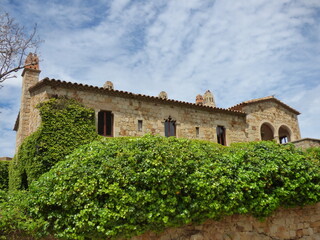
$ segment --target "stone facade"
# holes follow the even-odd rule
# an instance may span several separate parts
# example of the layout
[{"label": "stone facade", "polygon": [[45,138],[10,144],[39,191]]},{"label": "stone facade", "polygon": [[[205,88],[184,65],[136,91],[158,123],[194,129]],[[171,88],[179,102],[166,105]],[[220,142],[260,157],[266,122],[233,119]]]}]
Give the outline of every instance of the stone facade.
[{"label": "stone facade", "polygon": [[166,230],[162,233],[157,234],[152,232],[146,233],[140,236],[134,237],[131,240],[199,240],[284,240],[288,239],[313,240],[320,240],[320,203],[311,206],[283,209],[278,210],[274,214],[263,221],[259,221],[251,216],[245,215],[235,215],[226,217],[220,221],[207,220],[206,222],[200,225],[189,225],[179,228],[171,228]]},{"label": "stone facade", "polygon": [[195,104],[168,99],[167,95],[164,91],[157,97],[138,94],[115,90],[112,82],[107,81],[103,88],[45,78],[39,82],[39,65],[35,64],[32,68],[25,68],[22,75],[23,82],[20,112],[14,128],[17,132],[16,147],[19,147],[23,139],[39,127],[41,120],[36,105],[52,97],[63,97],[74,98],[86,106],[94,109],[96,113],[96,119],[97,129],[99,129],[99,112],[106,112],[111,119],[102,121],[108,121],[108,127],[112,128],[108,136],[141,136],[147,133],[168,136],[166,128],[169,118],[174,129],[170,134],[179,137],[194,139],[195,138],[217,142],[228,145],[234,142],[240,142],[264,140],[263,127],[268,129],[269,140],[284,141],[291,141],[300,139],[300,133],[297,116],[300,113],[273,97],[256,99],[241,103],[228,109],[219,108],[215,106],[213,94],[208,90],[203,96],[198,95]]},{"label": "stone facade", "polygon": [[[63,82],[52,80],[44,79],[41,86],[36,86],[31,89],[32,101],[32,108],[41,102],[53,96],[64,96],[70,98],[76,99],[88,107],[95,109],[96,115],[102,110],[112,112],[114,116],[114,127],[113,136],[117,137],[122,136],[142,136],[147,133],[156,134],[164,136],[164,122],[169,116],[176,121],[176,136],[193,139],[196,138],[217,141],[215,126],[222,125],[226,127],[226,133],[227,143],[243,141],[246,137],[245,135],[246,125],[246,115],[240,112],[221,109],[214,109],[210,107],[202,106],[174,101],[161,98],[144,96],[113,90],[102,89],[93,87],[84,88],[83,85]],[[31,120],[33,128],[30,132],[38,127],[40,122],[37,111],[33,111]],[[138,120],[143,121],[142,129],[138,132]],[[196,137],[196,127],[199,127],[199,135]]]},{"label": "stone facade", "polygon": [[300,139],[292,142],[295,146],[299,148],[304,149],[312,147],[320,147],[320,139],[306,138],[302,138],[304,139]]},{"label": "stone facade", "polygon": [[269,97],[253,100],[248,101],[231,108],[231,109],[236,110],[242,111],[247,113],[247,122],[248,126],[247,131],[249,141],[257,141],[262,140],[262,138],[260,129],[263,124],[267,124],[273,132],[273,139],[279,142],[279,134],[281,127],[287,130],[288,134],[290,137],[289,141],[294,141],[301,138],[300,133],[297,117],[300,113],[279,101],[275,97]]}]

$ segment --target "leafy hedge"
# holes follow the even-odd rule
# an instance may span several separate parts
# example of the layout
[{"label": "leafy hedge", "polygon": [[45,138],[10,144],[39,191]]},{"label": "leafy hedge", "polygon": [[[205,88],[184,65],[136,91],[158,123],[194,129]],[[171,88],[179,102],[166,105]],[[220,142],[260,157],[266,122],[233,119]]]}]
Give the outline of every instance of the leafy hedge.
[{"label": "leafy hedge", "polygon": [[90,142],[97,138],[94,122],[94,111],[84,107],[75,100],[62,98],[58,100],[54,98],[37,106],[40,112],[42,122],[38,130],[25,139],[13,160],[13,164],[11,164],[9,173],[9,185],[10,189],[27,189],[29,184],[45,172],[49,171],[54,164],[61,160],[79,146]]},{"label": "leafy hedge", "polygon": [[307,156],[310,160],[314,162],[320,166],[320,147],[310,147],[312,148],[307,148],[306,151]]},{"label": "leafy hedge", "polygon": [[8,189],[8,184],[9,178],[8,169],[10,161],[2,161],[4,160],[0,161],[0,190],[4,190]]},{"label": "leafy hedge", "polygon": [[259,142],[236,144],[232,147],[222,147],[216,144],[202,141],[160,137],[148,135],[142,138],[121,138],[105,139],[93,142],[76,150],[63,161],[57,164],[30,187],[30,210],[34,219],[43,219],[47,222],[46,231],[60,238],[73,239],[102,239],[134,236],[149,230],[160,231],[167,227],[178,226],[193,222],[199,223],[209,218],[218,219],[227,215],[247,213],[259,218],[263,218],[269,215],[280,206],[301,206],[318,202],[320,198],[320,178],[319,161],[310,161],[309,155],[297,150],[292,146],[285,146],[270,142]]},{"label": "leafy hedge", "polygon": [[47,222],[41,219],[42,218],[36,219],[31,217],[30,212],[30,202],[29,193],[26,191],[11,191],[9,192],[0,190],[0,239],[35,239],[32,237],[38,237],[42,235],[40,234],[45,234],[45,230]]}]

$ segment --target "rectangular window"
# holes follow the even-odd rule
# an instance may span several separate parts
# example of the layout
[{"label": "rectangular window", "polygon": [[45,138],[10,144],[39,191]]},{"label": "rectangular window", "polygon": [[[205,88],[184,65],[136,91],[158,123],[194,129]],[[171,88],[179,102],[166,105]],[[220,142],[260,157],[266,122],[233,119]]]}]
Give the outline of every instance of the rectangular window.
[{"label": "rectangular window", "polygon": [[176,125],[175,121],[171,119],[171,118],[170,116],[167,120],[166,118],[164,125],[165,123],[165,136],[168,137],[172,136],[176,136]]},{"label": "rectangular window", "polygon": [[199,135],[199,127],[194,128],[196,129],[196,136],[198,139]]},{"label": "rectangular window", "polygon": [[217,136],[217,142],[222,145],[226,145],[225,129],[225,127],[223,126],[217,126],[216,130]]},{"label": "rectangular window", "polygon": [[140,131],[142,131],[143,121],[142,120],[138,120],[138,131],[142,132]]},{"label": "rectangular window", "polygon": [[104,136],[112,137],[113,135],[113,115],[111,111],[100,111],[98,114],[98,134]]}]

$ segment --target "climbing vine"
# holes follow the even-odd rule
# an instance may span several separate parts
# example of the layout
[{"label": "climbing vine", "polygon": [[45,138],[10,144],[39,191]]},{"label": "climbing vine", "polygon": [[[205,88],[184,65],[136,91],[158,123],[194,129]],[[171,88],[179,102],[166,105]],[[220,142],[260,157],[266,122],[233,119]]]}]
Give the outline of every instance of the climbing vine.
[{"label": "climbing vine", "polygon": [[9,183],[10,189],[27,189],[30,183],[38,178],[39,176],[48,171],[58,162],[62,160],[76,148],[83,144],[89,143],[97,138],[94,122],[94,110],[86,108],[76,101],[72,99],[60,98],[53,98],[48,101],[40,104],[36,107],[39,109],[41,118],[41,125],[38,130],[25,139],[14,158],[10,168],[10,172]]},{"label": "climbing vine", "polygon": [[47,231],[60,238],[75,239],[94,239],[127,238],[149,231],[160,231],[168,227],[180,226],[190,223],[200,223],[209,218],[217,219],[234,214],[250,214],[260,219],[268,216],[281,206],[301,206],[318,202],[320,198],[320,174],[319,165],[307,158],[306,154],[290,146],[279,145],[273,142],[260,142],[236,144],[230,147],[222,147],[210,142],[153,136],[148,135],[142,138],[123,138],[105,139],[93,142],[76,150],[63,161],[58,163],[52,170],[45,174],[30,187],[35,208],[34,217],[49,221]]},{"label": "climbing vine", "polygon": [[38,130],[25,139],[10,166],[9,183],[10,189],[29,189],[25,191],[0,191],[0,237],[15,239],[22,239],[24,235],[37,237],[52,236],[61,239],[107,239],[128,238],[149,231],[161,231],[168,227],[181,226],[190,223],[200,223],[209,218],[217,219],[234,214],[249,214],[262,219],[271,214],[279,207],[301,206],[320,202],[320,148],[309,149],[306,153],[298,150],[292,145],[281,145],[271,142],[238,143],[228,147],[205,141],[147,135],[140,138],[125,137],[121,138],[102,138],[97,135],[94,123],[94,111],[84,107],[73,99],[50,99],[38,106],[42,121]]}]

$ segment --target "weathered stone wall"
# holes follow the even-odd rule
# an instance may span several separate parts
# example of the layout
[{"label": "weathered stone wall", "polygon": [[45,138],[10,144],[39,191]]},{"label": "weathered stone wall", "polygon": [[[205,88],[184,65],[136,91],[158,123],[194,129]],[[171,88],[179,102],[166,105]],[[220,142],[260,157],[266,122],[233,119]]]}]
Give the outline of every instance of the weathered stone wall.
[{"label": "weathered stone wall", "polygon": [[[198,138],[217,142],[216,128],[219,124],[226,128],[226,133],[227,145],[233,142],[246,141],[247,138],[245,132],[246,125],[245,120],[245,116],[227,112],[217,111],[210,109],[202,109],[195,107],[184,105],[182,106],[178,104],[163,100],[152,100],[148,99],[144,100],[138,99],[131,97],[118,96],[113,93],[99,93],[92,91],[86,91],[75,89],[68,89],[57,87],[52,88],[48,86],[40,92],[34,94],[34,105],[48,96],[56,95],[61,96],[65,96],[76,99],[88,107],[95,109],[97,115],[100,110],[111,111],[114,115],[114,129],[113,136],[141,136],[147,133],[158,134],[164,136],[164,120],[170,116],[177,122],[176,132],[176,136],[193,139]],[[35,112],[31,121],[31,126],[38,126],[39,120]],[[143,124],[142,131],[138,131],[138,120],[142,120]],[[199,136],[196,136],[196,127],[199,127]]]},{"label": "weathered stone wall", "polygon": [[320,240],[320,203],[316,204],[316,205],[286,209],[281,209],[277,211],[271,216],[262,222],[250,216],[244,215],[235,215],[226,217],[220,221],[209,220],[202,224],[194,226],[190,225],[179,228],[171,228],[159,234],[149,232],[137,237],[134,237],[130,240],[282,240],[289,239],[294,240],[298,239],[305,240]]},{"label": "weathered stone wall", "polygon": [[[192,139],[202,139],[217,142],[216,126],[225,126],[226,132],[226,145],[235,142],[257,141],[261,140],[261,133],[260,129],[262,124],[267,123],[273,130],[275,139],[279,142],[279,129],[284,127],[290,134],[290,141],[300,139],[300,132],[296,113],[291,111],[287,108],[273,100],[253,103],[246,105],[237,107],[237,109],[246,113],[248,115],[227,110],[210,108],[169,100],[138,95],[117,91],[102,90],[98,88],[69,83],[63,83],[58,81],[48,84],[40,83],[40,87],[35,88],[31,91],[32,95],[30,100],[30,92],[25,90],[31,86],[31,82],[36,83],[36,74],[29,69],[28,74],[33,78],[24,77],[24,85],[21,109],[20,122],[17,137],[17,146],[19,146],[25,136],[29,135],[37,129],[41,121],[38,110],[34,107],[39,103],[49,98],[49,96],[64,96],[75,99],[81,102],[86,106],[94,109],[96,113],[96,123],[98,126],[98,113],[100,110],[111,111],[114,117],[113,122],[113,136],[141,136],[148,133],[164,135],[164,121],[170,117],[176,121],[176,136]],[[138,121],[142,121],[142,129],[138,129]]]},{"label": "weathered stone wall", "polygon": [[260,129],[262,124],[266,123],[273,128],[274,132],[274,139],[279,142],[279,130],[281,126],[286,126],[290,131],[290,135],[291,141],[295,140],[300,139],[300,131],[298,123],[297,115],[293,113],[279,104],[273,101],[268,101],[264,102],[254,103],[243,107],[242,111],[246,112],[248,114],[247,117],[248,128],[247,129],[248,137],[248,141],[257,141],[261,140],[261,136]]},{"label": "weathered stone wall", "polygon": [[32,69],[24,69],[23,73],[22,74],[23,79],[22,86],[21,102],[20,107],[19,120],[19,128],[17,129],[16,140],[16,151],[26,136],[27,137],[31,132],[29,128],[30,126],[31,110],[32,112],[31,105],[31,98],[29,90],[29,88],[37,83],[39,79],[40,70]]},{"label": "weathered stone wall", "polygon": [[30,106],[31,106],[30,113],[29,132],[28,136],[29,135],[37,130],[41,123],[41,118],[39,112],[39,111],[36,106],[40,103],[45,101],[49,99],[49,98],[46,92],[35,92],[30,96],[32,96]]},{"label": "weathered stone wall", "polygon": [[320,139],[305,138],[298,140],[293,142],[293,143],[296,147],[304,149],[312,147],[320,147]]}]

